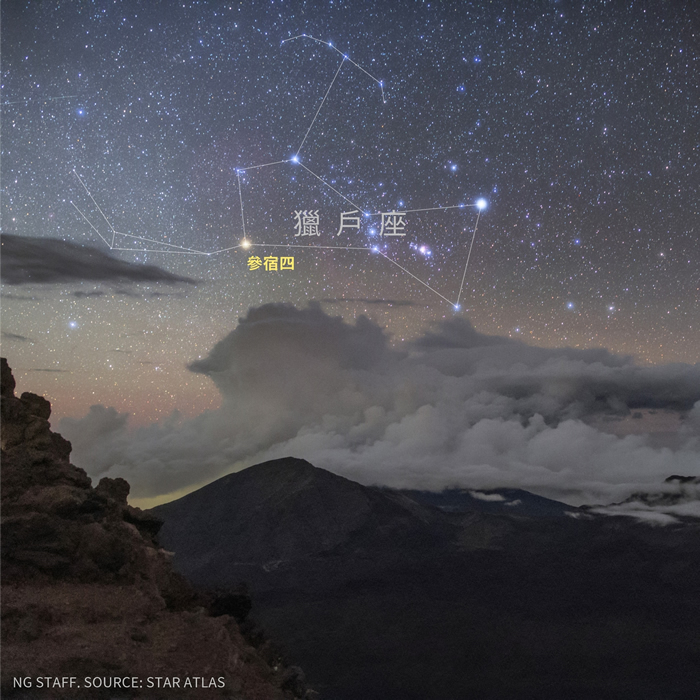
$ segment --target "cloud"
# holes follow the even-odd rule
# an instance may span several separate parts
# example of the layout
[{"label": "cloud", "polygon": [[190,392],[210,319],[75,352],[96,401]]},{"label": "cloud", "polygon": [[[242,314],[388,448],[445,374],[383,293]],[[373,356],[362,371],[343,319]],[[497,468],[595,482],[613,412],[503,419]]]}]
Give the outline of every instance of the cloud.
[{"label": "cloud", "polygon": [[169,297],[171,298],[175,297],[176,298],[185,298],[185,294],[181,292],[171,293],[151,292],[149,296],[153,298]]},{"label": "cloud", "polygon": [[[40,300],[40,297],[21,295],[17,295],[10,293],[2,293],[1,297],[2,300],[15,301],[36,301]],[[1,258],[0,260],[0,267],[1,265]]]},{"label": "cloud", "polygon": [[[480,334],[463,318],[437,324],[407,348],[394,349],[382,328],[361,315],[353,325],[323,312],[318,303],[302,309],[279,303],[250,309],[236,328],[214,346],[208,356],[190,364],[190,370],[210,377],[222,395],[222,407],[186,421],[175,415],[163,422],[131,431],[122,415],[110,414],[112,429],[95,433],[93,415],[59,427],[69,440],[78,435],[83,441],[75,453],[75,462],[92,474],[122,476],[131,481],[134,496],[153,496],[193,486],[265,459],[293,455],[362,483],[405,488],[441,489],[448,486],[481,490],[514,486],[574,504],[619,502],[635,491],[653,490],[671,474],[698,475],[700,462],[700,365],[636,366],[630,358],[617,356],[605,350],[543,349],[508,339]],[[586,423],[595,416],[630,415],[632,410],[682,411],[686,416],[677,450],[653,448],[647,435],[615,436]]]},{"label": "cloud", "polygon": [[119,260],[98,249],[52,238],[24,237],[8,234],[2,234],[2,255],[0,261],[3,282],[12,285],[68,283],[84,281],[115,282],[155,282],[195,284],[195,280],[173,274],[153,265],[141,265]]},{"label": "cloud", "polygon": [[98,290],[94,291],[88,292],[74,291],[73,294],[76,298],[91,298],[104,296],[105,292]]},{"label": "cloud", "polygon": [[[112,407],[108,408],[100,405],[93,405],[86,416],[80,419],[65,417],[61,422],[61,429],[66,435],[70,435],[70,439],[74,452],[78,454],[91,451],[97,445],[108,447],[113,436],[126,428],[129,413],[120,413]],[[91,460],[91,473],[98,476],[112,460],[108,455],[104,461],[97,459],[93,456]]]},{"label": "cloud", "polygon": [[605,515],[619,515],[631,517],[641,520],[663,525],[677,523],[682,518],[700,518],[700,478],[673,475],[666,479],[659,489],[648,493],[635,493],[623,502],[599,508],[593,509],[593,512]]},{"label": "cloud", "polygon": [[475,499],[484,501],[489,502],[501,502],[506,500],[505,497],[497,493],[493,493],[489,494],[473,490],[468,493]]},{"label": "cloud", "polygon": [[[631,505],[621,506],[611,506],[592,509],[591,512],[602,515],[615,516],[623,516],[630,517],[643,522],[654,525],[660,525],[664,526],[678,523],[678,520],[671,515],[666,513],[656,511],[650,508],[642,506],[636,507]],[[700,517],[700,512],[697,516]]]},{"label": "cloud", "polygon": [[21,335],[8,332],[2,331],[2,338],[10,341],[35,343],[35,341],[27,337]]}]

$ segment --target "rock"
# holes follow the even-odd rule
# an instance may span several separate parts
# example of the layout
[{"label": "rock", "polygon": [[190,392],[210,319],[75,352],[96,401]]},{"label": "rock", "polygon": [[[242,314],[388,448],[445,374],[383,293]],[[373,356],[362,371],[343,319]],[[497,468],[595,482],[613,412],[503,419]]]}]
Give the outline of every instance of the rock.
[{"label": "rock", "polygon": [[130,637],[133,641],[140,642],[147,642],[149,639],[148,634],[142,629],[134,629],[131,633]]},{"label": "rock", "polygon": [[32,415],[48,420],[51,413],[51,407],[50,402],[43,397],[37,395],[29,392],[23,392],[20,398]]},{"label": "rock", "polygon": [[[244,697],[259,700],[282,700],[305,689],[303,673],[297,668],[273,670],[265,659],[265,649],[257,650],[243,635],[234,618],[243,620],[250,609],[250,597],[244,592],[229,593],[215,600],[216,618],[204,608],[210,602],[172,569],[171,555],[159,546],[156,537],[163,522],[152,513],[128,505],[129,483],[123,479],[102,478],[95,489],[86,473],[69,463],[71,444],[49,429],[50,404],[42,397],[26,392],[17,399],[12,371],[2,358],[2,464],[1,477],[2,551],[2,673],[0,694],[10,697],[14,677],[34,676],[39,668],[44,676],[117,676],[220,677],[226,680],[226,688],[203,687],[178,691],[137,690],[128,697],[205,699]],[[51,698],[77,698],[71,688],[52,691]],[[96,699],[113,697],[107,690],[89,696]]]},{"label": "rock", "polygon": [[98,494],[103,495],[125,505],[130,491],[130,485],[124,478],[111,478],[105,477],[100,480],[95,490]]},{"label": "rock", "polygon": [[296,666],[289,666],[284,672],[281,686],[283,690],[290,691],[295,698],[303,698],[307,690],[306,685],[305,675],[302,669]]},{"label": "rock", "polygon": [[246,592],[226,592],[215,596],[209,606],[209,611],[212,616],[230,615],[235,618],[237,622],[243,622],[250,612],[252,605],[252,601],[250,595]]},{"label": "rock", "polygon": [[9,397],[14,398],[14,392],[16,384],[10,368],[6,359],[7,358],[0,358],[0,395],[3,397]]}]

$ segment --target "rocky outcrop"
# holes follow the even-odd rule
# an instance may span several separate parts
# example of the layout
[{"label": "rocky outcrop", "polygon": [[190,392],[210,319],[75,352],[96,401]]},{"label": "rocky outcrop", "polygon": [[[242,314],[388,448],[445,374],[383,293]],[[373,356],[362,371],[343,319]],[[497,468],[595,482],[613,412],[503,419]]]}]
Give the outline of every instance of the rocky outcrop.
[{"label": "rocky outcrop", "polygon": [[125,480],[104,478],[93,489],[87,473],[69,463],[70,443],[49,429],[50,403],[42,397],[25,392],[18,399],[14,394],[14,380],[4,358],[2,364],[2,558],[2,579],[4,584],[55,580],[109,584],[133,585],[153,596],[159,595],[167,600],[184,592],[187,587],[183,580],[171,570],[167,555],[157,547],[155,537],[162,524],[156,517],[126,504],[130,486]]},{"label": "rocky outcrop", "polygon": [[[243,635],[236,619],[243,621],[250,606],[245,595],[230,592],[207,600],[170,567],[171,554],[159,547],[156,538],[162,522],[153,515],[128,505],[129,484],[123,479],[103,478],[94,489],[86,472],[69,463],[71,444],[49,428],[50,404],[44,398],[27,392],[17,398],[13,373],[2,358],[2,444],[2,697],[38,697],[105,698],[114,696],[113,690],[85,680],[94,677],[107,680],[100,685],[114,687],[113,678],[139,678],[138,686],[121,692],[118,697],[272,699],[311,697],[297,668],[284,666],[257,631],[257,649]],[[16,678],[76,677],[74,687],[54,687],[49,691],[16,687]]]}]

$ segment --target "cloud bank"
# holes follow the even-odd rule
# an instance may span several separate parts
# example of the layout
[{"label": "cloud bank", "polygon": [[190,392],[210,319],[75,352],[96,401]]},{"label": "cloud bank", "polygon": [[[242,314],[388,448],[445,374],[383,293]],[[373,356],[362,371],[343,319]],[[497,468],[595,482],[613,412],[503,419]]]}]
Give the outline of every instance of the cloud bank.
[{"label": "cloud bank", "polygon": [[113,257],[93,247],[79,245],[59,239],[17,236],[10,234],[2,234],[2,254],[0,258],[0,270],[3,282],[12,285],[68,283],[85,281],[102,282],[155,282],[196,284],[195,280],[170,273],[154,265],[143,265],[126,262]]},{"label": "cloud bank", "polygon": [[[301,310],[281,303],[254,308],[202,359],[190,364],[190,370],[210,377],[222,395],[222,408],[185,421],[175,414],[165,421],[131,431],[125,414],[97,405],[82,419],[63,419],[59,430],[74,443],[74,461],[94,476],[122,476],[132,483],[132,496],[150,497],[193,486],[265,459],[293,455],[362,483],[424,489],[520,487],[574,504],[618,502],[636,491],[653,490],[670,474],[700,475],[700,364],[643,367],[605,350],[543,349],[512,340],[478,333],[468,321],[459,318],[436,325],[406,349],[396,350],[381,327],[362,316],[353,324],[325,314],[317,303]],[[682,412],[685,416],[677,450],[653,448],[644,434],[618,437],[589,426],[586,420],[605,415],[626,416],[632,411],[649,408]]]},{"label": "cloud bank", "polygon": [[665,480],[660,489],[647,493],[635,493],[621,503],[611,505],[593,509],[592,512],[605,515],[632,517],[639,520],[663,525],[677,523],[682,518],[700,518],[700,477],[695,478],[673,475]]}]

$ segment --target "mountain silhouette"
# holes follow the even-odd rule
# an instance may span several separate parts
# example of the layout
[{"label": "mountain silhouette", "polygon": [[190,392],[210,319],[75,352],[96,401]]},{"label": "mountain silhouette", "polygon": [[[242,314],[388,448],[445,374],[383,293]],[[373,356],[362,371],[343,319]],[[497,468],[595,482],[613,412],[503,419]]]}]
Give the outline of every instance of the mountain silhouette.
[{"label": "mountain silhouette", "polygon": [[659,528],[627,517],[597,515],[518,490],[422,492],[366,487],[291,457],[260,464],[222,478],[178,500],[153,510],[164,523],[159,540],[174,553],[175,569],[200,586],[249,584],[256,614],[270,634],[282,642],[304,668],[310,682],[327,700],[379,700],[548,699],[689,700],[700,697],[700,527],[697,520]]},{"label": "mountain silhouette", "polygon": [[340,551],[351,553],[369,550],[396,549],[400,546],[418,550],[444,542],[457,529],[437,510],[424,507],[400,493],[366,487],[316,467],[304,460],[290,457],[267,462],[224,477],[180,499],[152,509],[165,523],[160,534],[161,544],[175,552],[179,570],[194,581],[212,583],[231,580],[231,576],[275,569],[295,561],[314,558]]}]

